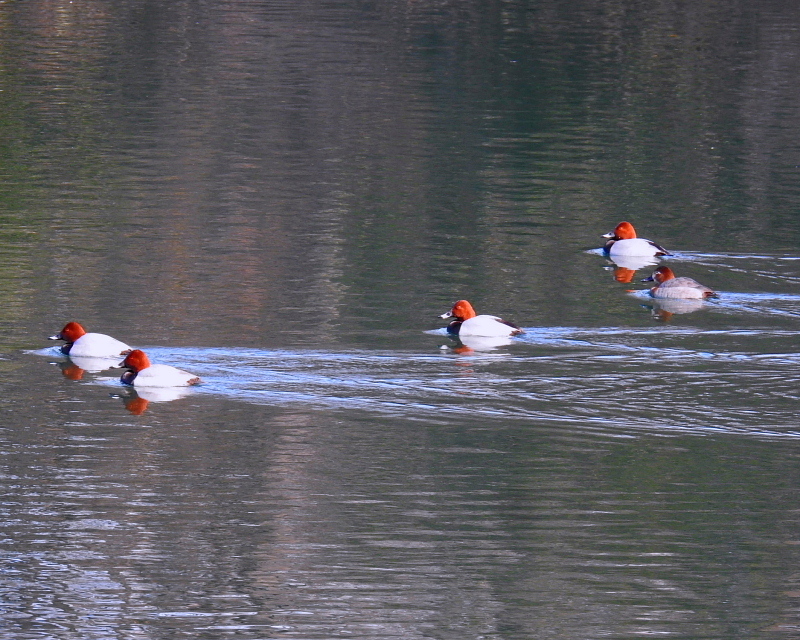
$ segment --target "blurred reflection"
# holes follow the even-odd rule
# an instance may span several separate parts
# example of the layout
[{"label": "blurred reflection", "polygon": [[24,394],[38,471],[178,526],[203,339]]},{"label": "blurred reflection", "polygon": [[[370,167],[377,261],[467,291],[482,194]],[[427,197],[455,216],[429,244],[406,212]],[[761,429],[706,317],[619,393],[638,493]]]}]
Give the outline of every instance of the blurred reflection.
[{"label": "blurred reflection", "polygon": [[85,372],[86,371],[70,360],[64,360],[66,361],[52,362],[59,367],[63,376],[70,380],[78,381],[82,379]]},{"label": "blurred reflection", "polygon": [[122,397],[125,408],[133,415],[141,415],[146,411],[149,401],[146,399],[139,397],[134,394],[133,396]]},{"label": "blurred reflection", "polygon": [[114,396],[121,398],[126,409],[133,415],[140,415],[144,413],[151,402],[168,402],[182,398],[191,393],[191,389],[185,388],[172,387],[170,388],[148,388],[130,389],[124,394]]},{"label": "blurred reflection", "polygon": [[91,373],[97,373],[117,367],[120,361],[123,356],[116,356],[108,358],[104,358],[80,356],[69,356],[67,362],[71,362],[73,365]]},{"label": "blurred reflection", "polygon": [[704,308],[704,301],[700,299],[660,299],[643,306],[651,310],[652,315],[655,320],[666,322],[670,320],[673,315],[688,314]]},{"label": "blurred reflection", "polygon": [[506,346],[512,343],[512,339],[507,336],[492,337],[474,336],[459,336],[453,337],[455,344],[451,348],[454,353],[461,354],[467,354],[484,351],[490,351],[502,346]]},{"label": "blurred reflection", "polygon": [[606,258],[612,266],[607,268],[613,272],[614,278],[617,282],[624,283],[628,283],[632,282],[637,270],[652,266],[659,263],[659,259],[654,256],[614,256]]},{"label": "blurred reflection", "polygon": [[614,278],[617,282],[624,283],[630,283],[633,279],[637,270],[620,267],[616,267],[611,270],[613,270]]},{"label": "blurred reflection", "polygon": [[53,361],[52,364],[57,365],[61,370],[63,376],[72,380],[81,380],[85,373],[97,373],[111,369],[119,364],[119,358],[99,358],[72,356],[63,360]]}]

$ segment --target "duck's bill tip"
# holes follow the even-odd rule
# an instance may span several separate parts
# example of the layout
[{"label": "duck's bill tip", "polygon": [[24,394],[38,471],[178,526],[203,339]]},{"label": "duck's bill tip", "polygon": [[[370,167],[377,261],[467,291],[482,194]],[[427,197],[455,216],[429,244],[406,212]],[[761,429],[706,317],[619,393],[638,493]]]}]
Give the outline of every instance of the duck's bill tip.
[{"label": "duck's bill tip", "polygon": [[51,340],[57,340],[61,339],[61,338],[60,334],[54,334],[56,335],[49,336],[48,339]]},{"label": "duck's bill tip", "polygon": [[452,313],[449,311],[445,313],[440,315],[439,317],[442,319],[446,319],[452,317]]},{"label": "duck's bill tip", "polygon": [[602,237],[607,239],[611,239],[615,236],[614,232],[607,232],[609,233],[602,234],[601,238]]}]

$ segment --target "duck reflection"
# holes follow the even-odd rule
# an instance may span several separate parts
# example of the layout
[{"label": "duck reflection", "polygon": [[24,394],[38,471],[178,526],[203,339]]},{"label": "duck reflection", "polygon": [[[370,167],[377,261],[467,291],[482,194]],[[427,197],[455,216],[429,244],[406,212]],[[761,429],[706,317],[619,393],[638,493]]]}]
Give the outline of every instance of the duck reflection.
[{"label": "duck reflection", "polygon": [[645,305],[651,312],[653,319],[658,321],[667,322],[675,315],[688,314],[699,310],[705,307],[704,301],[699,299],[659,299]]},{"label": "duck reflection", "polygon": [[491,351],[500,347],[508,345],[512,343],[511,337],[505,336],[489,337],[481,336],[465,336],[453,337],[455,343],[451,348],[452,352],[461,355],[466,355],[477,352],[482,352]]},{"label": "duck reflection", "polygon": [[124,406],[132,415],[140,415],[144,413],[151,402],[168,402],[182,398],[192,393],[192,389],[175,387],[167,388],[151,388],[130,389],[127,393],[113,396],[121,398]]},{"label": "duck reflection", "polygon": [[89,373],[99,373],[113,368],[119,363],[119,357],[98,357],[76,356],[70,355],[67,361]]},{"label": "duck reflection", "polygon": [[122,398],[125,408],[133,415],[142,415],[146,410],[149,404],[149,400],[138,396],[135,393],[131,396],[126,396]]},{"label": "duck reflection", "polygon": [[81,381],[86,371],[70,360],[66,360],[64,361],[54,362],[51,364],[57,365],[60,369],[63,376],[70,380],[77,381]]},{"label": "duck reflection", "polygon": [[113,368],[116,364],[119,358],[105,358],[74,356],[69,356],[67,359],[54,362],[61,370],[63,376],[68,379],[77,381],[82,380],[86,373],[98,373]]},{"label": "duck reflection", "polygon": [[607,259],[612,266],[607,267],[613,274],[615,281],[622,283],[631,283],[637,271],[660,263],[656,256],[609,256]]}]

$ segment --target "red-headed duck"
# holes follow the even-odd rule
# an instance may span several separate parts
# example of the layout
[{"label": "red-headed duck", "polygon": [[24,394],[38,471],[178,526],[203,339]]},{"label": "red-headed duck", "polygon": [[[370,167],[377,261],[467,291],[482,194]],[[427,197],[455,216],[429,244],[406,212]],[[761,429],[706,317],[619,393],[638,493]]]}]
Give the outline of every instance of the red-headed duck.
[{"label": "red-headed duck", "polygon": [[466,336],[498,337],[518,335],[524,332],[517,326],[498,317],[489,315],[477,315],[470,303],[465,300],[460,300],[455,303],[450,311],[440,316],[442,318],[454,318],[447,328],[447,332],[453,335]]},{"label": "red-headed duck", "polygon": [[131,347],[126,344],[107,335],[96,333],[89,333],[77,322],[68,322],[60,332],[48,338],[52,340],[64,340],[65,344],[59,348],[62,353],[72,356],[95,357],[93,358],[114,357],[130,353]]},{"label": "red-headed duck", "polygon": [[661,266],[656,269],[650,277],[642,280],[642,282],[656,282],[657,286],[651,288],[650,293],[654,298],[695,299],[702,299],[719,297],[713,290],[688,277],[675,277],[674,273],[669,267]]},{"label": "red-headed duck", "polygon": [[120,378],[123,383],[138,387],[175,387],[195,385],[201,382],[200,378],[190,373],[165,364],[151,364],[146,354],[142,350],[136,349],[128,354],[118,367],[129,369]]},{"label": "red-headed duck", "polygon": [[642,238],[637,237],[636,231],[631,223],[624,221],[618,224],[614,230],[601,236],[608,239],[603,249],[612,259],[616,256],[656,256],[671,255],[667,250],[652,241]]}]

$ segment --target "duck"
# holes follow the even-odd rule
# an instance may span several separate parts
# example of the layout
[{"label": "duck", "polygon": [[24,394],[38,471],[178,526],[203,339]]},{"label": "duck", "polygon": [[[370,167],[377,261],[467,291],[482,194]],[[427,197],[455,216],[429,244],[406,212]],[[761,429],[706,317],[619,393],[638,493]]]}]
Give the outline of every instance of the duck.
[{"label": "duck", "polygon": [[131,351],[131,347],[124,343],[108,335],[97,333],[87,333],[82,325],[75,321],[67,323],[59,333],[49,337],[50,340],[62,340],[66,342],[59,348],[63,354],[72,356],[100,358],[114,357],[125,355]]},{"label": "duck", "polygon": [[646,239],[637,237],[634,226],[630,222],[624,221],[618,224],[613,231],[607,233],[602,236],[608,240],[603,248],[604,253],[612,259],[617,256],[646,256],[651,257],[658,256],[673,255],[656,243]]},{"label": "duck", "polygon": [[676,277],[671,268],[664,266],[660,266],[650,276],[641,282],[656,282],[657,286],[650,288],[650,294],[653,298],[692,299],[703,299],[720,297],[715,291],[688,277]]},{"label": "duck", "polygon": [[454,318],[447,327],[447,332],[452,335],[465,336],[500,337],[512,336],[524,333],[522,329],[514,324],[492,315],[478,315],[470,303],[466,299],[455,302],[451,310],[441,315],[441,319]]},{"label": "duck", "polygon": [[123,368],[128,369],[120,378],[121,382],[136,387],[179,387],[195,385],[202,382],[198,376],[165,364],[152,364],[146,354],[141,349],[133,349],[116,368]]}]

